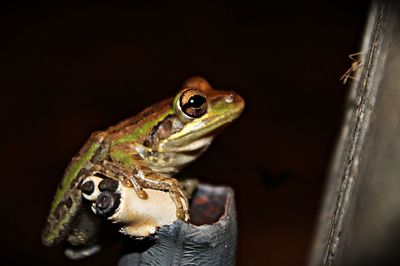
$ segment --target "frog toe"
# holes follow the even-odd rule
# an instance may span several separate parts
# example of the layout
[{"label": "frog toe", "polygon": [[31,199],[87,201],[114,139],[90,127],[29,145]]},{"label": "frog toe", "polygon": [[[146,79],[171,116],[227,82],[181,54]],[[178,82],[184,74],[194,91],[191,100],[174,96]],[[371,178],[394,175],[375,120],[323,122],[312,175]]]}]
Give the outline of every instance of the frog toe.
[{"label": "frog toe", "polygon": [[91,176],[86,178],[80,187],[83,197],[87,200],[92,203],[92,210],[97,214],[104,217],[109,217],[113,215],[119,206],[121,201],[121,196],[119,190],[119,182],[115,180],[107,178],[102,178],[95,176]]},{"label": "frog toe", "polygon": [[108,178],[104,178],[98,185],[99,190],[103,192],[103,191],[116,192],[118,188],[119,184],[119,182],[115,180]]},{"label": "frog toe", "polygon": [[108,191],[103,191],[105,192],[100,193],[96,200],[94,208],[95,208],[97,214],[98,214],[105,217],[109,217],[113,215],[120,204],[121,203],[120,199],[120,195],[121,194]]},{"label": "frog toe", "polygon": [[178,219],[185,221],[188,214],[187,213],[187,212],[182,209],[177,209],[176,211],[176,215]]}]

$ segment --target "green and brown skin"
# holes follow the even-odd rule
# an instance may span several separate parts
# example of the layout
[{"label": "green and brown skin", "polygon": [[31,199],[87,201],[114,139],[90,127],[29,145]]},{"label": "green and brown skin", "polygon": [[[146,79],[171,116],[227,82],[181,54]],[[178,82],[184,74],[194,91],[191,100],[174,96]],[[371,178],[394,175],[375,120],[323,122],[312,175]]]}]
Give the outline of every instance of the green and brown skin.
[{"label": "green and brown skin", "polygon": [[185,82],[181,91],[173,98],[165,100],[146,109],[142,112],[104,131],[95,132],[72,160],[65,172],[57,191],[50,210],[42,237],[44,245],[51,246],[65,240],[69,235],[74,219],[81,208],[82,196],[79,186],[86,177],[97,174],[120,181],[123,185],[133,187],[139,197],[145,200],[147,196],[144,188],[168,191],[177,206],[177,217],[182,220],[189,216],[183,207],[182,202],[187,200],[185,195],[176,179],[172,178],[184,166],[194,160],[204,152],[220,128],[237,118],[244,108],[244,101],[239,95],[231,91],[225,91],[213,90],[203,78],[195,77]]}]

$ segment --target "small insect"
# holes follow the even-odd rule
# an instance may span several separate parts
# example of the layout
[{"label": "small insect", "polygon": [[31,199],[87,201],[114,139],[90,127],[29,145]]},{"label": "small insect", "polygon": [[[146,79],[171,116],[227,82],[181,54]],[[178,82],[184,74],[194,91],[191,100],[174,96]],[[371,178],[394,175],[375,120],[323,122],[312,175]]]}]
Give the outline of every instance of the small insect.
[{"label": "small insect", "polygon": [[349,78],[355,80],[357,80],[351,75],[355,72],[360,68],[363,67],[361,60],[357,60],[355,57],[364,53],[365,52],[360,52],[358,53],[351,54],[350,53],[349,58],[353,61],[350,68],[341,76],[340,81],[342,81],[344,85],[345,84]]}]

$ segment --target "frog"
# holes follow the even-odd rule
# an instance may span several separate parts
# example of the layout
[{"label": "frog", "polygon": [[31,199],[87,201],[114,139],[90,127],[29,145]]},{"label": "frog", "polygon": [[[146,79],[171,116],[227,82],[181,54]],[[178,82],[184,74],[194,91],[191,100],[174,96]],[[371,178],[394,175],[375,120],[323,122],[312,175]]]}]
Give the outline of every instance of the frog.
[{"label": "frog", "polygon": [[68,239],[73,233],[76,222],[84,206],[83,202],[82,189],[87,192],[88,188],[82,188],[83,181],[90,176],[98,176],[111,179],[119,182],[124,186],[133,188],[134,193],[142,200],[147,200],[148,196],[144,189],[154,189],[168,192],[176,207],[176,217],[181,220],[188,221],[189,215],[187,208],[182,207],[187,204],[187,196],[180,183],[175,177],[185,166],[195,160],[204,153],[220,130],[240,116],[245,106],[243,98],[238,94],[232,91],[214,90],[203,77],[193,77],[184,82],[181,89],[175,96],[162,101],[147,108],[138,114],[104,130],[93,133],[67,167],[55,194],[42,234],[42,241],[45,246],[54,246]]}]

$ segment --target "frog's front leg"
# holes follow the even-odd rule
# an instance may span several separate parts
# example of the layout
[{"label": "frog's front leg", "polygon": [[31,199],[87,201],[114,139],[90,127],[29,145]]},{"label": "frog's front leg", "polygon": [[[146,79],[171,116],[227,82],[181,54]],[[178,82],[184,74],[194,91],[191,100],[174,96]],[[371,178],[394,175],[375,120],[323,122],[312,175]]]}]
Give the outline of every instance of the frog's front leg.
[{"label": "frog's front leg", "polygon": [[176,179],[159,175],[155,173],[150,169],[145,167],[139,167],[132,171],[119,163],[108,161],[102,161],[89,169],[89,170],[82,179],[83,180],[87,177],[99,174],[103,175],[107,177],[121,182],[124,186],[133,187],[138,197],[142,199],[147,199],[149,195],[142,189],[145,188],[160,190],[164,190],[168,191],[176,206],[176,214],[178,219],[187,220],[188,216],[188,212],[184,207],[182,199],[187,207],[188,206],[186,197],[181,188],[179,183]]},{"label": "frog's front leg", "polygon": [[[174,178],[163,176],[158,174],[154,172],[150,169],[145,167],[137,168],[136,176],[138,179],[138,181],[143,187],[151,189],[169,191],[170,195],[176,206],[176,214],[177,218],[183,220],[188,220],[189,216],[187,209],[184,208],[184,204],[188,206],[187,198],[181,187],[179,182]],[[183,204],[182,199],[184,202]]]},{"label": "frog's front leg", "polygon": [[125,186],[133,187],[138,197],[142,199],[147,199],[148,197],[147,193],[143,189],[141,185],[139,184],[131,171],[125,167],[116,163],[109,161],[103,161],[99,163],[92,166],[82,179],[83,181],[87,177],[97,175],[95,174],[100,174],[112,179],[118,180]]}]

